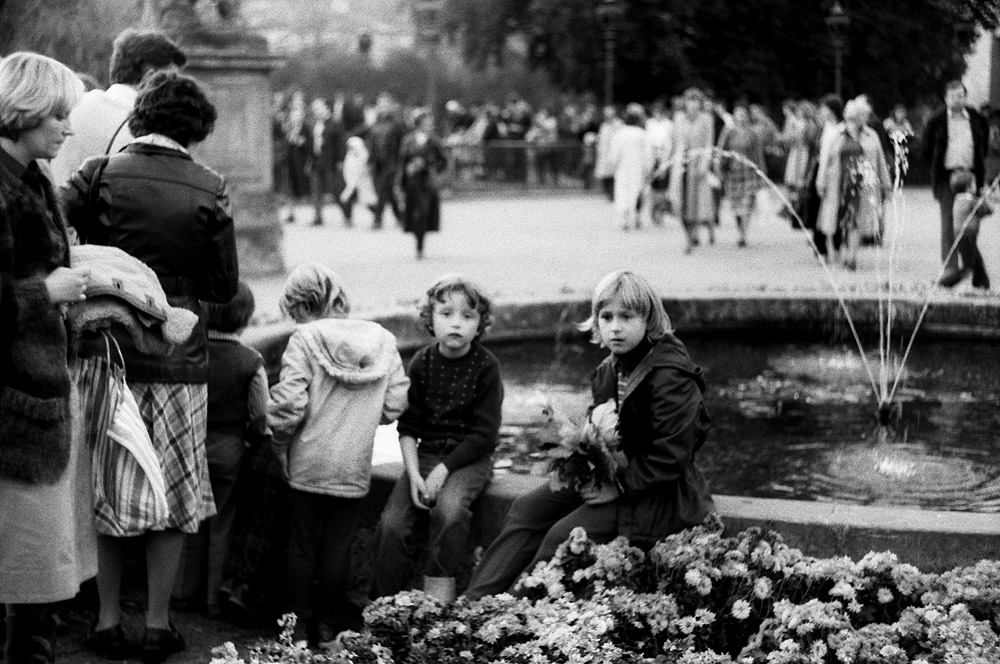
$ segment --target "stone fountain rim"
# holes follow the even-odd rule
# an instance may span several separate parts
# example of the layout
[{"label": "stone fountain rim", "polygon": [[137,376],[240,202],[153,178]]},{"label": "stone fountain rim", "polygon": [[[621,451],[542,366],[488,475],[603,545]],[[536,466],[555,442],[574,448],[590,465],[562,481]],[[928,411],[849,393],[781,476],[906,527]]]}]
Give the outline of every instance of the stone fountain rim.
[{"label": "stone fountain rim", "polygon": [[[894,549],[901,559],[929,571],[942,571],[958,564],[973,564],[977,559],[995,557],[995,540],[1000,533],[1000,514],[917,509],[910,507],[868,506],[828,502],[715,495],[717,506],[727,526],[737,530],[756,525],[778,529],[789,543],[815,555],[848,555],[858,559],[870,550]],[[684,307],[695,307],[699,315],[714,319],[705,308],[734,300],[746,305],[780,301],[785,307],[786,319],[793,329],[831,323],[830,306],[839,306],[835,293],[806,294],[782,292],[724,293],[679,293],[663,299],[682,334],[713,329],[733,330],[716,319],[700,326],[684,323]],[[551,338],[560,330],[572,329],[572,322],[561,319],[568,305],[587,311],[588,299],[569,296],[562,298],[521,298],[515,301],[496,300],[495,327],[488,339],[501,342]],[[933,299],[923,334],[944,338],[1000,341],[1000,300],[969,300],[952,296]],[[428,343],[429,337],[412,304],[364,313],[359,317],[378,321],[396,334],[400,350],[412,350]],[[244,341],[260,350],[271,362],[275,362],[294,326],[288,321],[252,327],[244,334]],[[531,487],[524,483],[541,479],[499,474],[484,498],[500,521],[511,501]],[[744,311],[743,327],[766,323],[766,309]],[[927,297],[894,295],[894,303],[915,309],[922,306]],[[386,482],[392,482],[399,469],[380,466],[375,471]],[[878,302],[875,294],[848,293],[849,301]],[[946,321],[937,320],[932,314],[942,304],[946,309]]]}]

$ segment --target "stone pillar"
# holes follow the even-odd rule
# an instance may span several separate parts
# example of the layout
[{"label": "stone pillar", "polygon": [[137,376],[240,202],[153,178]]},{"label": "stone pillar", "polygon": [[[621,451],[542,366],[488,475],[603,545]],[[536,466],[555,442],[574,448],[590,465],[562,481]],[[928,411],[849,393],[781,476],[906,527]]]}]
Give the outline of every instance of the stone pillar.
[{"label": "stone pillar", "polygon": [[280,59],[270,55],[265,40],[261,37],[242,35],[240,39],[216,45],[190,40],[183,44],[188,60],[185,72],[203,84],[218,113],[214,131],[203,143],[195,147],[194,154],[197,159],[224,175],[229,185],[237,236],[241,275],[252,276],[283,274],[285,269],[282,251],[282,231],[273,190],[271,112],[272,97],[269,75]]}]

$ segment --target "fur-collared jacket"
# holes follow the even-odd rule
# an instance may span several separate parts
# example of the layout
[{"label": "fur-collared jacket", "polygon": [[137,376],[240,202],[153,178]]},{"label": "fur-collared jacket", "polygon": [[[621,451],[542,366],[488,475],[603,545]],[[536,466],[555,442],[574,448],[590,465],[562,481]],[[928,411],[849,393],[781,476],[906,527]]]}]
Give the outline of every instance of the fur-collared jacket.
[{"label": "fur-collared jacket", "polygon": [[35,483],[52,483],[62,475],[68,462],[70,443],[70,418],[69,407],[70,379],[67,358],[67,333],[60,310],[49,299],[45,278],[57,267],[68,266],[68,237],[50,185],[44,175],[37,175],[46,194],[42,196],[26,184],[0,160],[0,477]]}]

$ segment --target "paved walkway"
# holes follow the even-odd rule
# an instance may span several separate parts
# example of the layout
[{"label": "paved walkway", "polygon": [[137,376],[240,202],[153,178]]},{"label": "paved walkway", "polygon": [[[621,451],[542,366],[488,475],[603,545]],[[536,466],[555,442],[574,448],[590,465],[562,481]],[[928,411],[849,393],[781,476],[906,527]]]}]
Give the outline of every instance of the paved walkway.
[{"label": "paved walkway", "polygon": [[[325,263],[341,275],[356,312],[362,315],[394,306],[412,306],[437,276],[449,272],[459,272],[478,282],[495,300],[587,297],[598,280],[612,269],[629,268],[645,274],[663,294],[703,291],[832,291],[828,276],[811,251],[805,232],[795,231],[771,209],[752,222],[749,248],[737,249],[735,226],[724,215],[715,246],[704,244],[691,255],[684,255],[684,236],[677,220],[625,233],[614,226],[612,205],[597,195],[577,194],[513,198],[459,198],[443,202],[442,232],[428,236],[424,260],[416,260],[414,238],[399,231],[389,217],[386,230],[372,231],[369,218],[359,214],[353,229],[344,228],[334,207],[328,205],[326,226],[312,227],[312,211],[306,206],[297,208],[298,223],[284,225],[284,253],[287,268],[309,260]],[[938,275],[939,211],[927,188],[902,191],[887,218],[887,241],[884,249],[862,249],[857,273],[831,267],[830,276],[843,290],[872,290],[888,279],[891,237],[899,227],[892,283],[903,291],[926,292]],[[258,302],[259,321],[278,318],[277,301],[284,277],[251,279]],[[988,268],[1000,280],[1000,218],[984,221],[979,243]],[[967,281],[955,290],[960,297],[974,296]]]}]

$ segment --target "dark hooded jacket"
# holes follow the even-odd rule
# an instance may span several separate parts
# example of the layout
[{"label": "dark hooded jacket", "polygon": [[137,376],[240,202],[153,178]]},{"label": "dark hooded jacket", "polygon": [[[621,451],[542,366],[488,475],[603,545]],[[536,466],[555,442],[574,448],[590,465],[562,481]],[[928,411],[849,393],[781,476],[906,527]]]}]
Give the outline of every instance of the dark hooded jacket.
[{"label": "dark hooded jacket", "polygon": [[[702,523],[715,508],[706,480],[695,464],[695,455],[704,443],[710,419],[703,401],[704,383],[701,368],[692,362],[683,344],[670,333],[652,343],[647,342],[624,358],[610,356],[596,368],[592,377],[593,404],[600,404],[614,398],[618,405],[621,449],[630,462],[619,472],[618,479],[623,495],[619,502],[619,532],[636,542],[653,542],[671,533]],[[620,399],[616,395],[619,370],[630,371],[625,389]],[[629,359],[637,360],[634,366],[629,366]]]}]

